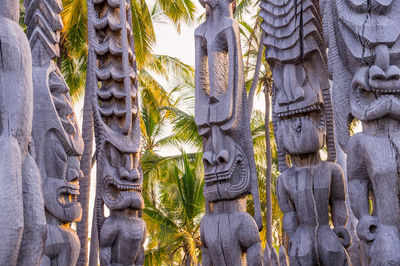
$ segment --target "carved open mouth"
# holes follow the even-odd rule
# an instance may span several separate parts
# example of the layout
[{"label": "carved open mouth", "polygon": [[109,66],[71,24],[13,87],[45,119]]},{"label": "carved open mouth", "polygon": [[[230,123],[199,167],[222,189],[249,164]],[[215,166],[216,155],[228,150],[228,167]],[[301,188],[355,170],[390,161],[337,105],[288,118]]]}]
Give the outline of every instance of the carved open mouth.
[{"label": "carved open mouth", "polygon": [[71,186],[64,186],[57,190],[57,199],[60,204],[64,206],[70,206],[68,205],[74,204],[78,202],[79,191],[79,187]]},{"label": "carved open mouth", "polygon": [[320,111],[324,108],[323,107],[321,103],[315,103],[315,104],[305,107],[283,112],[280,112],[276,114],[279,118],[288,118],[294,116],[304,116],[304,115],[314,111]]},{"label": "carved open mouth", "polygon": [[391,95],[400,94],[400,88],[398,89],[374,89],[375,92],[382,95]]},{"label": "carved open mouth", "polygon": [[244,164],[243,161],[242,155],[238,154],[237,153],[234,164],[232,166],[229,170],[217,173],[209,174],[205,175],[204,180],[205,184],[207,187],[223,182],[228,182],[233,185],[237,184],[246,177],[246,169]]},{"label": "carved open mouth", "polygon": [[112,179],[107,179],[105,183],[105,194],[108,199],[115,202],[122,198],[128,194],[136,194],[141,195],[142,186],[138,185],[132,185],[120,184],[115,181]]}]

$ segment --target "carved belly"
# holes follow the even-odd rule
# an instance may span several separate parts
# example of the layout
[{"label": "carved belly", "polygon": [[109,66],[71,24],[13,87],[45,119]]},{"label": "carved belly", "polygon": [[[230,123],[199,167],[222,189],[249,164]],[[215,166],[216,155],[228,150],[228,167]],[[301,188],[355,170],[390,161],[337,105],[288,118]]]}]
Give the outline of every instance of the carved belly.
[{"label": "carved belly", "polygon": [[213,265],[239,266],[244,264],[242,256],[242,252],[236,232],[238,222],[234,220],[236,215],[225,213],[223,214],[213,214],[205,216],[202,221],[202,234],[208,248]]}]

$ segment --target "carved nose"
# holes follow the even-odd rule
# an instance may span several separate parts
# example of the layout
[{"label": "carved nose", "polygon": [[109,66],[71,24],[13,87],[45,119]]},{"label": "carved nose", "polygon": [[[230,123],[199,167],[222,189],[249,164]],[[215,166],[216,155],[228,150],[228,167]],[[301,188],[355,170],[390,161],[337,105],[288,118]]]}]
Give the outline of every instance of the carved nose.
[{"label": "carved nose", "polygon": [[369,73],[370,79],[376,81],[385,81],[386,79],[386,75],[384,71],[379,67],[375,65],[371,67]]},{"label": "carved nose", "polygon": [[72,169],[68,169],[67,174],[67,181],[70,182],[78,181],[82,179],[83,177],[83,172],[80,170]]},{"label": "carved nose", "polygon": [[122,180],[130,181],[130,182],[134,181],[138,181],[140,176],[139,171],[137,169],[133,169],[129,171],[127,168],[123,167],[122,166],[119,170],[119,175]]},{"label": "carved nose", "polygon": [[207,151],[209,152],[204,152],[203,157],[203,163],[206,165],[210,166],[214,165],[213,159],[213,155],[212,152]]},{"label": "carved nose", "polygon": [[220,151],[217,156],[216,164],[220,165],[223,164],[227,163],[229,160],[229,152],[226,150],[224,149]]},{"label": "carved nose", "polygon": [[386,71],[382,70],[379,66],[375,65],[370,68],[369,73],[369,77],[371,81],[380,82],[388,82],[392,81],[393,82],[400,81],[400,69],[396,66],[392,65],[388,67]]}]

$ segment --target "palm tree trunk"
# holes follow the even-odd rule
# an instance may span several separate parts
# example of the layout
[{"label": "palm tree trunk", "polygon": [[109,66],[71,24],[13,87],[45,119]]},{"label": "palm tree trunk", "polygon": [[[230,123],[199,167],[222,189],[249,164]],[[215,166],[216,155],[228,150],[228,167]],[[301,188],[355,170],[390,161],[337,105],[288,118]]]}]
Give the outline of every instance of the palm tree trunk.
[{"label": "palm tree trunk", "polygon": [[272,165],[271,146],[270,133],[269,129],[270,113],[270,98],[268,84],[266,81],[264,85],[265,103],[265,127],[266,149],[267,166],[266,173],[266,235],[267,243],[270,248],[274,248],[272,246],[272,202],[271,187],[272,177],[271,179],[272,171]]},{"label": "palm tree trunk", "polygon": [[[93,76],[91,72],[92,70],[91,66],[95,63],[92,48],[89,48],[87,74],[83,112],[82,136],[84,141],[84,150],[81,162],[81,169],[85,177],[80,182],[80,194],[78,198],[82,208],[82,218],[81,222],[77,223],[77,232],[81,245],[80,253],[77,265],[80,266],[84,266],[88,265],[88,238],[89,216],[89,207],[90,193],[91,177],[93,146],[93,121],[92,98],[93,98],[92,89],[94,85],[91,77]],[[88,34],[89,40],[94,37],[94,31],[92,26],[91,28],[91,17],[89,13],[89,5],[88,7]],[[88,0],[88,6],[90,1]]]},{"label": "palm tree trunk", "polygon": [[262,62],[262,56],[264,51],[263,40],[265,36],[264,32],[263,32],[261,37],[258,51],[257,59],[256,63],[254,76],[252,82],[251,87],[249,91],[248,102],[249,114],[251,118],[251,116],[253,109],[253,105],[256,88],[259,80],[259,75]]},{"label": "palm tree trunk", "polygon": [[78,198],[82,208],[82,218],[81,222],[77,223],[77,233],[79,237],[81,245],[80,255],[78,261],[77,265],[82,266],[86,266],[88,258],[88,241],[89,211],[90,188],[91,184],[92,155],[93,151],[93,121],[91,99],[92,97],[90,92],[91,90],[87,80],[86,85],[85,97],[84,101],[83,114],[82,135],[84,142],[84,150],[81,161],[81,170],[84,174],[84,178],[80,182],[80,194]]}]

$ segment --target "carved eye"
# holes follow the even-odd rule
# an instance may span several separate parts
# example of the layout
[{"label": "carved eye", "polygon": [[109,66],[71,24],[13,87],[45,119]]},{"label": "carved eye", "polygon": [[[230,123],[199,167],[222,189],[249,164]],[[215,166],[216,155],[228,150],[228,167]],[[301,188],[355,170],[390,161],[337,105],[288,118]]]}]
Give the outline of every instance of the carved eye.
[{"label": "carved eye", "polygon": [[58,142],[54,142],[54,152],[57,158],[65,163],[67,163],[68,159],[67,155],[62,145]]},{"label": "carved eye", "polygon": [[116,149],[113,145],[109,144],[107,144],[106,147],[106,151],[107,157],[109,162],[113,167],[118,168],[121,166],[122,161],[121,154],[118,149]]},{"label": "carved eye", "polygon": [[122,163],[125,167],[126,169],[131,170],[133,169],[134,165],[134,155],[132,154],[124,154],[122,157]]}]

